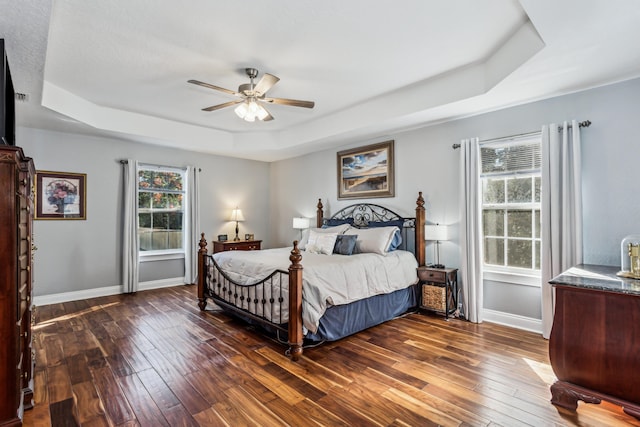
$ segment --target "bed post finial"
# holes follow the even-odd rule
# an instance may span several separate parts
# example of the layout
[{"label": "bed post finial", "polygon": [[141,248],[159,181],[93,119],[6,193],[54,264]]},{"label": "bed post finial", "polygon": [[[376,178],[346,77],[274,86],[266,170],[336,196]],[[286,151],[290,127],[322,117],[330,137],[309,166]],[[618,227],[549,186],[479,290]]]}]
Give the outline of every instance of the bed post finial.
[{"label": "bed post finial", "polygon": [[424,209],[425,202],[421,190],[416,201],[416,221],[415,234],[416,256],[417,261],[420,266],[425,266],[425,207]]},{"label": "bed post finial", "polygon": [[288,336],[289,347],[287,353],[293,361],[298,361],[302,353],[303,336],[302,329],[302,272],[303,268],[301,264],[302,257],[298,245],[298,240],[293,241],[293,249],[289,258],[291,262],[289,269],[289,313]]},{"label": "bed post finial", "polygon": [[206,280],[206,269],[207,243],[205,237],[205,232],[201,233],[201,238],[199,242],[198,261],[197,295],[199,300],[198,305],[201,311],[205,310],[207,303],[205,294]]},{"label": "bed post finial", "polygon": [[317,222],[316,227],[321,228],[323,224],[323,205],[320,198],[318,199],[317,210]]},{"label": "bed post finial", "polygon": [[199,252],[203,252],[203,250],[206,254],[207,250],[207,247],[206,249],[207,243],[205,238],[205,234],[203,231],[201,234],[201,238],[199,242],[199,248],[200,246]]},{"label": "bed post finial", "polygon": [[298,245],[299,244],[298,240],[294,240],[293,243],[293,248],[290,254],[289,258],[292,263],[292,266],[298,266],[301,270],[302,266],[299,264],[302,258]]}]

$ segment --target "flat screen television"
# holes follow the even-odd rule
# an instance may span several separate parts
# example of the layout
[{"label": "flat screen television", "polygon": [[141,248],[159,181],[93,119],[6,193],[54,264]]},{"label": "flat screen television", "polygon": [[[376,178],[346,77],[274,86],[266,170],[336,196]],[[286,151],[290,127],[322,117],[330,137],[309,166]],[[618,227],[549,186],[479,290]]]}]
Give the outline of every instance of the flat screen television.
[{"label": "flat screen television", "polygon": [[13,85],[5,47],[5,40],[0,38],[0,139],[4,145],[15,145],[15,93]]}]

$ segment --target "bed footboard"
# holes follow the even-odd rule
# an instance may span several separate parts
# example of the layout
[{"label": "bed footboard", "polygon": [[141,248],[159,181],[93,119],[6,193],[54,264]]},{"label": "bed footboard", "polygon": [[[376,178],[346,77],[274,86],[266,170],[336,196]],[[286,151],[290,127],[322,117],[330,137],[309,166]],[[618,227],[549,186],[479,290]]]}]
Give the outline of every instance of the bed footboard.
[{"label": "bed footboard", "polygon": [[[219,306],[225,309],[277,332],[287,333],[289,348],[286,352],[294,361],[299,359],[302,353],[303,334],[302,329],[302,266],[300,262],[302,257],[295,241],[290,257],[291,264],[288,271],[277,270],[253,285],[241,285],[235,282],[219,268],[212,256],[207,253],[207,244],[203,232],[201,234],[198,264],[198,287],[197,292],[199,309],[205,311],[209,298]],[[288,319],[284,309],[288,309]]]}]

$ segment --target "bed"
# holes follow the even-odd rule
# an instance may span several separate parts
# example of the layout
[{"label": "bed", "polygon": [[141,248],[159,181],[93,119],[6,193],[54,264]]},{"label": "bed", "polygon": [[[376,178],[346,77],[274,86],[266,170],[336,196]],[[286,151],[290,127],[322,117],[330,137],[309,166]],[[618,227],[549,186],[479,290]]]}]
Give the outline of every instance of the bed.
[{"label": "bed", "polygon": [[302,355],[304,342],[316,342],[337,340],[398,316],[416,307],[416,267],[423,266],[425,261],[424,234],[425,213],[424,200],[420,191],[416,202],[415,217],[404,217],[382,206],[368,203],[358,203],[340,210],[330,217],[325,217],[321,200],[317,204],[316,227],[305,231],[302,239],[293,242],[293,248],[279,248],[256,251],[231,251],[208,254],[206,241],[203,232],[199,245],[198,268],[198,303],[200,310],[206,310],[209,299],[224,310],[251,323],[256,323],[280,337],[289,347],[285,353],[295,361]]}]

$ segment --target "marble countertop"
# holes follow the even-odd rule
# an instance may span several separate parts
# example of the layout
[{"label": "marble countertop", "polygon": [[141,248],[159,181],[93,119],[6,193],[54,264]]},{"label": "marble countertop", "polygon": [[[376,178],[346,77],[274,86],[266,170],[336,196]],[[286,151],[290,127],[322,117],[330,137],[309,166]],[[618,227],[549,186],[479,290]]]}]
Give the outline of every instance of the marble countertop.
[{"label": "marble countertop", "polygon": [[616,275],[620,270],[619,266],[607,266],[586,264],[582,264],[571,268],[551,280],[550,283],[557,286],[568,286],[605,291],[631,294],[640,296],[640,279],[623,278]]}]

